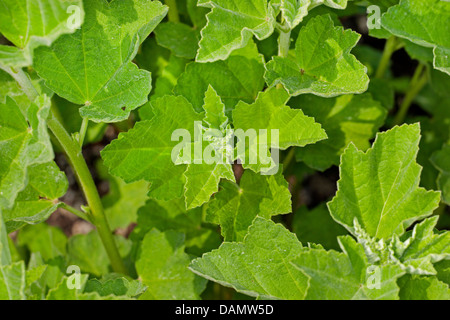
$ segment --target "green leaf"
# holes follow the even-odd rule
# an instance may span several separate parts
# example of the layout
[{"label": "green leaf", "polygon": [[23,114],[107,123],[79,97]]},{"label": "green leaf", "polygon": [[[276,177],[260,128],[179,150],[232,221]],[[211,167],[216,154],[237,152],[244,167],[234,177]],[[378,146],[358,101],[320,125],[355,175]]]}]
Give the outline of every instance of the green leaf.
[{"label": "green leaf", "polygon": [[[32,101],[28,97],[16,81],[12,78],[10,74],[0,69],[0,103],[6,103],[7,97],[12,98],[20,108],[22,114],[26,115],[29,107]],[[35,88],[40,95],[45,93],[48,97],[52,97],[53,92],[44,86],[44,81],[37,76],[35,72],[31,73],[24,73],[29,77]]]},{"label": "green leaf", "polygon": [[11,67],[20,67],[24,66],[31,65],[31,54],[25,54],[25,52],[18,48],[13,46],[0,45],[0,66]]},{"label": "green leaf", "polygon": [[49,290],[46,300],[115,300],[120,300],[124,298],[120,297],[111,296],[105,297],[101,297],[97,292],[83,293],[85,287],[88,279],[88,275],[81,274],[80,282],[81,286],[78,290],[78,288],[69,289],[68,283],[72,284],[71,278],[64,277],[60,283],[53,289]]},{"label": "green leaf", "polygon": [[25,300],[26,273],[25,268],[24,261],[20,261],[9,265],[0,266],[0,300]]},{"label": "green leaf", "polygon": [[127,228],[131,223],[135,223],[137,220],[137,213],[139,208],[143,207],[148,199],[147,195],[149,188],[149,183],[145,181],[137,181],[129,184],[123,181],[122,179],[109,175],[106,168],[98,162],[97,170],[102,178],[108,180],[109,184],[109,193],[102,197],[102,202],[109,225],[112,230],[119,228]]},{"label": "green leaf", "polygon": [[369,140],[373,138],[378,130],[382,125],[387,114],[386,109],[368,93],[360,95],[345,95],[335,98],[323,98],[312,95],[302,95],[293,99],[291,104],[297,108],[301,109],[306,114],[312,117],[323,126],[329,138],[328,139],[296,150],[296,158],[303,161],[311,168],[323,171],[334,165],[338,165],[340,156],[351,141],[359,149],[365,151],[370,147]]},{"label": "green leaf", "polygon": [[304,299],[309,285],[309,277],[290,263],[303,249],[301,244],[293,234],[289,232],[282,226],[262,218],[256,218],[243,242],[225,242],[218,249],[206,254],[201,258],[195,260],[190,264],[190,269],[199,275],[228,287],[232,287],[239,292],[262,299]]},{"label": "green leaf", "polygon": [[280,9],[283,15],[285,21],[287,25],[291,30],[295,28],[303,19],[308,13],[309,6],[311,5],[311,0],[281,0]]},{"label": "green leaf", "polygon": [[186,165],[175,165],[172,161],[172,150],[177,146],[178,142],[172,140],[172,133],[177,129],[187,129],[193,138],[194,134],[194,121],[202,121],[203,116],[194,111],[191,104],[184,97],[166,96],[152,102],[153,118],[149,120],[138,122],[132,130],[122,134],[103,150],[101,154],[105,164],[109,169],[111,174],[121,177],[127,183],[138,181],[143,179],[151,183],[149,195],[154,198],[162,200],[169,200],[181,197],[184,187],[183,174],[186,169]]},{"label": "green leaf", "polygon": [[301,28],[296,44],[295,58],[274,57],[266,66],[267,70],[265,76],[266,82],[271,86],[281,83],[286,88],[290,95],[297,95],[309,93],[325,97],[330,97],[352,93],[361,93],[367,90],[369,82],[366,72],[367,68],[349,52],[358,42],[360,35],[351,30],[345,30],[341,27],[335,27],[333,21],[328,14],[310,19],[306,26]]},{"label": "green leaf", "polygon": [[442,193],[442,199],[446,204],[450,205],[450,144],[445,144],[441,150],[437,151],[432,155],[431,160],[436,169],[440,172],[437,180],[437,184]]},{"label": "green leaf", "polygon": [[437,278],[448,285],[450,285],[450,260],[444,260],[435,264],[434,266],[437,272]]},{"label": "green leaf", "polygon": [[450,290],[448,285],[440,281],[435,277],[412,276],[408,275],[403,277],[399,280],[399,284],[401,288],[400,293],[400,298],[403,300],[450,300]]},{"label": "green leaf", "polygon": [[46,289],[45,284],[45,273],[48,265],[41,265],[35,266],[30,264],[26,272],[26,281],[25,279],[26,285],[25,294],[28,300],[40,300],[45,298],[45,293]]},{"label": "green leaf", "polygon": [[33,60],[33,50],[40,45],[48,46],[61,35],[75,32],[83,22],[84,16],[83,5],[81,0],[70,0],[66,1],[50,0],[44,1],[22,0],[1,0],[2,9],[0,12],[0,32],[17,47],[12,47],[0,45],[0,64],[5,66],[22,67],[31,65]]},{"label": "green leaf", "polygon": [[396,236],[394,236],[392,244],[392,258],[397,259],[404,265],[406,271],[412,274],[436,274],[436,272],[432,265],[432,264],[445,259],[450,259],[450,232],[433,232],[439,218],[438,215],[423,221],[415,226],[410,237],[406,239],[401,239]]},{"label": "green leaf", "polygon": [[254,36],[260,41],[268,37],[273,33],[275,20],[272,7],[267,5],[267,0],[250,0],[246,1],[226,0],[199,0],[198,5],[204,7],[212,8],[211,12],[207,14],[207,25],[202,29],[201,34],[202,38],[199,44],[200,47],[195,61],[202,62],[210,62],[227,59],[232,51],[246,46],[249,40]]},{"label": "green leaf", "polygon": [[300,299],[332,299],[398,299],[398,292],[397,279],[405,273],[399,266],[384,264],[374,265],[370,264],[365,254],[364,248],[349,236],[339,237],[339,243],[343,252],[327,251],[318,245],[308,248],[304,248],[294,235],[283,227],[272,222],[261,218],[256,218],[243,243],[225,243],[217,250],[205,255],[200,259],[194,260],[190,267],[193,271],[209,279],[226,286],[231,286],[240,292],[261,298]]},{"label": "green leaf", "polygon": [[156,40],[159,45],[170,50],[172,54],[178,57],[189,59],[194,59],[197,53],[198,47],[198,43],[200,39],[200,34],[198,30],[194,29],[187,25],[182,23],[167,22],[159,25],[155,30]]},{"label": "green leaf", "polygon": [[325,249],[332,249],[339,250],[339,245],[336,237],[347,234],[346,230],[332,219],[325,204],[323,203],[318,206],[310,210],[304,206],[303,206],[296,211],[293,218],[292,229],[302,243],[313,243],[322,245]]},{"label": "green leaf", "polygon": [[68,182],[64,172],[61,171],[54,162],[49,162],[43,164],[33,165],[27,168],[28,181],[26,187],[18,194],[13,207],[10,209],[4,209],[4,220],[9,233],[14,231],[27,224],[37,224],[47,219],[61,204],[58,199],[66,193],[68,186]]},{"label": "green leaf", "polygon": [[187,11],[192,22],[195,27],[199,29],[203,28],[206,24],[207,23],[206,16],[206,15],[210,10],[211,9],[197,6],[197,4],[198,0],[187,0],[186,2]]},{"label": "green leaf", "polygon": [[110,279],[107,278],[99,280],[97,279],[92,279],[88,280],[84,289],[85,293],[95,292],[104,297],[111,295],[118,297],[124,297],[133,298],[145,292],[146,288],[140,281],[136,280],[129,280],[124,277],[114,277]]},{"label": "green leaf", "polygon": [[310,277],[310,286],[306,299],[317,300],[327,299],[332,300],[345,300],[354,299],[359,300],[398,299],[398,293],[399,289],[396,283],[397,279],[404,273],[398,266],[383,265],[379,266],[370,265],[365,255],[362,245],[358,244],[349,236],[339,237],[339,243],[344,253],[333,251],[326,251],[322,249],[312,249],[302,252],[292,263]]},{"label": "green leaf", "polygon": [[[256,133],[249,136],[249,143],[244,139],[239,138],[237,145],[237,156],[245,168],[250,168],[256,172],[277,172],[278,166],[277,159],[273,160],[268,160],[270,154],[268,149],[273,148],[284,150],[291,146],[303,146],[328,138],[320,124],[315,122],[313,118],[305,116],[301,110],[294,110],[285,105],[289,99],[289,94],[283,89],[278,89],[273,87],[264,92],[259,94],[254,104],[250,105],[243,102],[238,103],[233,112],[233,123],[235,128],[235,132],[240,129],[246,134],[252,132]],[[278,141],[274,138],[273,134],[278,134]],[[271,171],[275,166],[276,170]]]},{"label": "green leaf", "polygon": [[67,238],[63,232],[59,228],[47,225],[46,222],[32,226],[28,226],[19,231],[17,239],[17,244],[20,246],[26,246],[31,253],[39,253],[44,261],[50,260],[58,257],[59,256],[65,256],[66,252]]},{"label": "green leaf", "polygon": [[[225,143],[228,143],[227,139],[232,139],[226,136],[226,129],[229,129],[228,119],[225,115],[225,106],[213,88],[209,86],[205,94],[204,104],[205,116],[204,121],[206,125],[205,137],[199,141],[194,141],[194,163],[189,164],[184,174],[186,180],[184,196],[187,210],[200,206],[209,200],[212,194],[217,192],[219,183],[221,179],[226,179],[234,182],[235,179],[230,160],[225,157],[221,157],[222,152],[227,152]],[[202,145],[205,138],[212,139],[211,143],[205,145],[205,148],[210,146],[214,149],[207,154],[213,159],[218,159],[212,163],[208,163],[208,159],[202,159],[206,151]],[[196,163],[197,158],[201,159],[201,163]],[[211,133],[207,130],[216,130]],[[201,152],[196,153],[197,149]],[[199,148],[195,147],[199,144]]]},{"label": "green leaf", "polygon": [[184,234],[173,231],[161,232],[153,228],[145,237],[141,245],[141,249],[136,264],[136,269],[138,274],[144,285],[148,287],[145,293],[140,296],[140,299],[161,300],[174,300],[185,299],[189,300],[198,299],[205,287],[206,281],[187,270],[191,259],[184,251]]},{"label": "green leaf", "polygon": [[204,253],[216,248],[221,244],[222,240],[219,234],[214,230],[202,225],[202,208],[199,207],[191,210],[186,210],[184,200],[178,199],[170,201],[163,201],[151,200],[147,201],[146,205],[139,210],[137,225],[130,236],[134,243],[139,246],[145,235],[154,228],[162,232],[172,230],[186,234],[186,252],[193,255],[200,256]]},{"label": "green leaf", "polygon": [[355,234],[354,223],[357,222],[371,237],[389,239],[394,233],[400,235],[414,222],[430,215],[439,203],[440,196],[439,192],[429,191],[418,187],[420,178],[421,167],[415,162],[420,138],[420,128],[419,124],[396,127],[386,132],[378,134],[372,148],[364,153],[351,144],[342,155],[340,169],[341,178],[338,183],[338,192],[332,201],[328,203],[329,210],[334,219],[348,229],[351,233]]},{"label": "green leaf", "polygon": [[[179,58],[174,55],[171,55],[168,61],[168,65],[162,69],[161,75],[157,78],[155,84],[154,91],[151,97],[151,100],[168,95],[172,95],[178,79],[185,70],[188,60],[183,58]],[[144,107],[139,109],[140,115],[142,115],[142,111]]]},{"label": "green leaf", "polygon": [[255,44],[252,40],[248,46],[240,50],[235,51],[226,61],[219,61],[212,63],[191,63],[187,65],[186,70],[178,79],[177,85],[174,89],[175,94],[184,96],[194,107],[197,112],[202,111],[204,93],[207,91],[209,85],[211,85],[222,99],[226,107],[226,112],[228,116],[234,107],[241,100],[248,103],[252,102],[256,99],[257,95],[264,87],[264,82],[263,78],[264,72],[263,57],[259,55]]},{"label": "green leaf", "polygon": [[0,206],[8,208],[12,207],[15,199],[20,191],[26,186],[27,180],[27,171],[28,167],[34,164],[40,164],[48,162],[52,160],[54,156],[46,126],[46,119],[48,115],[50,106],[50,99],[44,95],[38,97],[27,110],[27,117],[22,115],[21,111],[15,102],[7,96],[5,104],[0,103],[2,111],[0,115],[0,144],[2,152],[2,156],[0,159]]},{"label": "green leaf", "polygon": [[291,212],[291,195],[288,188],[288,184],[281,173],[269,176],[263,176],[255,173],[247,169],[242,176],[239,185],[226,181],[221,184],[221,190],[215,195],[213,200],[209,203],[206,216],[206,221],[221,225],[221,231],[226,241],[242,241],[254,219],[258,216],[269,219],[272,216]]},{"label": "green leaf", "polygon": [[434,58],[433,64],[435,68],[450,75],[450,37],[447,36],[450,32],[450,4],[448,1],[434,0],[402,0],[399,5],[390,8],[382,17],[381,22],[383,27],[396,36],[407,39],[421,46],[433,48]]},{"label": "green leaf", "polygon": [[142,0],[125,1],[85,0],[86,15],[85,21],[81,29],[71,35],[62,36],[49,47],[41,47],[36,50],[34,66],[40,76],[46,81],[46,85],[62,97],[76,104],[84,106],[80,109],[81,116],[96,122],[116,122],[127,119],[130,112],[146,102],[151,88],[151,76],[149,72],[139,69],[132,62],[141,43],[166,15],[168,9],[158,1]]},{"label": "green leaf", "polygon": [[[81,271],[92,274],[99,277],[109,272],[111,268],[108,262],[109,261],[108,256],[97,231],[95,230],[87,234],[81,234],[71,237],[68,242],[67,249],[67,257],[69,265],[76,265],[80,267]],[[120,254],[122,258],[127,256],[131,249],[131,241],[120,236],[115,236],[114,238]]]},{"label": "green leaf", "polygon": [[10,265],[12,262],[11,252],[9,248],[9,239],[5,224],[4,225],[2,210],[0,206],[0,267]]}]

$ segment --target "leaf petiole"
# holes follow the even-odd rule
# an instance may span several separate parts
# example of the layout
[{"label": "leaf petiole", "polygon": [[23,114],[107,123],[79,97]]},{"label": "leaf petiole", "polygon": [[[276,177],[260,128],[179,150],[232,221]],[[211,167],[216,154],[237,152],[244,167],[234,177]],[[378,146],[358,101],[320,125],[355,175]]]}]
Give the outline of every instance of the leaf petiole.
[{"label": "leaf petiole", "polygon": [[395,36],[391,36],[386,42],[383,53],[382,57],[379,64],[376,72],[375,77],[379,79],[383,78],[389,66],[390,60],[393,53],[400,49],[404,46],[404,43],[396,37]]},{"label": "leaf petiole", "polygon": [[80,130],[79,132],[78,141],[81,148],[83,147],[84,140],[86,135],[89,123],[89,119],[87,118],[83,118]]},{"label": "leaf petiole", "polygon": [[278,41],[279,50],[278,51],[278,55],[281,57],[288,57],[290,46],[291,38],[290,40],[291,31],[286,32],[280,31],[280,35]]},{"label": "leaf petiole", "polygon": [[83,212],[74,208],[71,206],[63,202],[60,202],[62,208],[67,211],[71,213],[88,222],[92,222],[91,221],[87,215]]},{"label": "leaf petiole", "polygon": [[410,107],[412,103],[417,95],[423,88],[426,84],[428,80],[428,76],[426,72],[424,72],[425,66],[424,64],[420,63],[416,70],[410,83],[406,94],[398,112],[395,117],[393,125],[399,125],[403,123]]}]

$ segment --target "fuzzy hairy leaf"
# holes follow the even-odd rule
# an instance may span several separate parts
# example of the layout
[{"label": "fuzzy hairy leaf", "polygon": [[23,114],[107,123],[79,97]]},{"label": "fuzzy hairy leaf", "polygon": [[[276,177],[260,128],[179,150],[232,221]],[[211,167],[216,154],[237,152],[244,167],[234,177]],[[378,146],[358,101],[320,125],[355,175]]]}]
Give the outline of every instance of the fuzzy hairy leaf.
[{"label": "fuzzy hairy leaf", "polygon": [[345,30],[341,27],[335,27],[333,21],[329,15],[313,17],[301,30],[297,39],[294,58],[274,57],[266,66],[267,70],[265,76],[266,82],[271,86],[280,83],[286,88],[290,95],[297,95],[309,93],[325,97],[331,97],[343,94],[356,93],[361,93],[367,90],[369,81],[366,73],[367,69],[349,52],[358,42],[360,35],[351,30]]},{"label": "fuzzy hairy leaf", "polygon": [[58,198],[63,196],[66,192],[68,187],[68,182],[64,173],[60,171],[54,161],[42,164],[29,166],[27,171],[28,179],[26,187],[18,194],[13,207],[10,209],[4,209],[4,219],[8,232],[14,231],[27,224],[35,224],[46,220],[60,205]]},{"label": "fuzzy hairy leaf", "polygon": [[394,236],[393,241],[391,245],[392,249],[392,258],[397,259],[401,262],[403,266],[408,273],[422,275],[426,274],[431,275],[437,274],[432,264],[433,264],[445,259],[450,259],[450,232],[446,231],[440,232],[435,232],[434,229],[438,221],[439,217],[435,216],[427,219],[415,226],[409,238],[405,239]]},{"label": "fuzzy hairy leaf", "polygon": [[[264,92],[259,94],[254,104],[249,105],[243,102],[238,103],[233,111],[233,123],[236,131],[240,129],[246,133],[251,130],[256,135],[249,135],[249,142],[243,139],[239,139],[237,146],[238,151],[237,156],[245,168],[250,168],[256,172],[262,171],[265,172],[277,172],[278,168],[273,167],[279,165],[271,159],[267,160],[270,156],[269,148],[275,148],[284,150],[291,146],[303,146],[328,138],[320,124],[315,122],[313,118],[305,116],[301,110],[295,110],[290,108],[286,104],[289,99],[289,94],[283,89],[278,89],[274,87]],[[271,135],[278,134],[278,141]]]},{"label": "fuzzy hairy leaf", "polygon": [[[363,247],[349,236],[339,237],[339,243],[343,252],[330,251],[326,251],[320,248],[307,250],[301,253],[292,263],[310,277],[310,285],[306,299],[315,300],[348,300],[352,299],[359,300],[381,300],[379,299],[389,300],[398,299],[398,295],[399,289],[396,283],[397,279],[404,274],[400,267],[389,265],[374,266],[370,265],[365,255]],[[372,279],[371,274],[376,272],[378,279]]]},{"label": "fuzzy hairy leaf", "polygon": [[[108,262],[108,256],[99,235],[97,231],[94,230],[87,234],[79,234],[74,236],[69,239],[67,247],[67,257],[69,265],[78,265],[82,272],[89,273],[99,277],[106,274],[110,271],[111,267]],[[122,258],[126,257],[129,253],[131,249],[131,241],[120,236],[115,236],[114,239],[120,254]]]},{"label": "fuzzy hairy leaf", "polygon": [[62,97],[78,105],[83,105],[80,110],[81,116],[96,122],[116,122],[127,119],[130,112],[146,102],[151,88],[151,76],[149,72],[138,68],[132,61],[135,56],[140,45],[149,34],[165,16],[167,12],[167,8],[157,1],[143,0],[114,1],[108,2],[104,0],[85,0],[85,6],[86,12],[85,21],[81,29],[71,35],[62,36],[49,47],[40,47],[35,52],[34,66],[40,76],[46,81],[46,85]]},{"label": "fuzzy hairy leaf", "polygon": [[103,150],[101,154],[105,164],[113,175],[121,177],[124,181],[129,183],[143,179],[151,183],[149,195],[155,199],[168,200],[181,197],[184,187],[183,174],[186,169],[186,165],[175,165],[172,161],[172,150],[179,143],[172,140],[172,133],[177,129],[187,129],[193,138],[194,134],[194,121],[202,121],[203,116],[194,111],[191,104],[184,97],[166,96],[152,102],[153,118],[149,120],[138,122],[133,129],[121,135]]},{"label": "fuzzy hairy leaf", "polygon": [[[250,295],[265,299],[398,299],[399,289],[395,281],[405,272],[399,267],[390,265],[381,265],[372,270],[374,266],[370,265],[365,255],[363,247],[357,243],[349,235],[338,239],[343,252],[327,251],[319,246],[312,248],[304,248],[294,235],[283,227],[265,219],[258,217],[250,228],[247,235],[242,243],[223,243],[219,249],[215,250],[192,262],[191,269],[206,278],[226,286],[232,287],[238,291]],[[372,275],[375,269],[377,273],[377,284]]]},{"label": "fuzzy hairy leaf", "polygon": [[191,260],[188,255],[184,252],[184,234],[172,231],[161,232],[153,228],[144,238],[141,245],[139,256],[136,262],[136,269],[138,274],[144,285],[148,287],[145,293],[139,299],[160,300],[174,300],[181,299],[196,300],[204,289],[206,284],[205,280],[189,271],[188,266]]},{"label": "fuzzy hairy leaf", "polygon": [[[225,106],[213,88],[209,86],[205,94],[204,104],[205,116],[204,120],[205,124],[206,136],[212,139],[211,144],[206,144],[202,141],[194,141],[194,163],[189,164],[184,174],[186,181],[184,195],[187,209],[191,209],[199,206],[208,201],[213,193],[217,192],[219,183],[221,179],[226,179],[234,182],[235,179],[231,164],[222,157],[216,154],[224,150],[226,141],[226,130],[228,126],[228,119],[225,115]],[[205,153],[213,159],[210,160],[218,159],[212,163],[209,163],[202,157]],[[209,152],[203,148],[210,146],[214,149]],[[201,164],[195,162],[197,158],[201,160]],[[207,134],[210,129],[216,132]],[[197,149],[195,145],[199,145]]]},{"label": "fuzzy hairy leaf", "polygon": [[408,276],[402,277],[399,281],[399,285],[401,286],[400,297],[403,300],[450,300],[450,289],[448,285],[440,281],[435,277],[412,276]]},{"label": "fuzzy hairy leaf", "polygon": [[22,67],[31,65],[33,60],[33,50],[37,47],[43,45],[48,46],[61,35],[75,32],[83,22],[84,16],[83,4],[81,0],[69,0],[65,1],[53,0],[38,1],[30,0],[2,0],[0,3],[1,8],[0,13],[0,33],[13,43],[17,47],[0,45],[0,65],[15,67]]},{"label": "fuzzy hairy leaf", "polygon": [[25,265],[24,261],[20,261],[9,265],[0,266],[0,300],[25,300],[26,273],[25,269]]},{"label": "fuzzy hairy leaf", "polygon": [[197,112],[202,111],[204,93],[207,91],[209,85],[211,85],[222,99],[226,107],[226,112],[228,116],[236,104],[241,100],[248,103],[253,102],[264,86],[264,66],[262,56],[258,53],[257,48],[254,42],[251,40],[247,46],[239,50],[234,51],[232,55],[225,61],[218,61],[211,63],[191,63],[186,66],[186,71],[180,76],[174,89],[175,94],[184,96],[194,107]]},{"label": "fuzzy hairy leaf", "polygon": [[218,247],[222,241],[220,236],[214,229],[203,226],[202,212],[202,208],[198,208],[187,210],[183,199],[176,199],[178,200],[164,201],[149,200],[144,207],[141,208],[138,213],[138,224],[130,236],[134,243],[138,245],[145,235],[154,228],[162,232],[172,230],[186,234],[186,252],[200,257],[202,254]]},{"label": "fuzzy hairy leaf", "polygon": [[294,235],[290,233],[282,226],[262,218],[256,218],[243,242],[225,242],[218,249],[206,254],[201,258],[194,260],[189,268],[196,273],[208,279],[233,288],[239,292],[262,299],[304,299],[309,285],[309,279],[305,274],[290,263],[303,249],[301,244]]},{"label": "fuzzy hairy leaf", "polygon": [[351,233],[355,234],[354,224],[356,220],[371,237],[389,239],[394,234],[401,235],[414,222],[430,215],[439,203],[440,193],[431,191],[427,191],[419,186],[421,168],[415,161],[417,155],[420,136],[420,128],[419,124],[396,127],[386,132],[378,134],[372,148],[365,153],[359,150],[351,143],[341,157],[340,174],[341,178],[338,183],[338,192],[332,201],[327,204],[334,219],[348,229]]},{"label": "fuzzy hairy leaf", "polygon": [[220,225],[222,234],[226,241],[243,241],[248,229],[257,215],[267,219],[274,215],[283,214],[291,212],[291,195],[288,188],[288,185],[281,173],[270,176],[263,176],[248,170],[243,174],[239,185],[226,181],[221,184],[221,190],[215,195],[213,200],[209,204],[205,218],[207,222],[215,223]]},{"label": "fuzzy hairy leaf", "polygon": [[296,150],[296,158],[303,161],[310,167],[322,171],[327,169],[333,165],[338,165],[340,156],[351,141],[359,149],[364,151],[370,146],[369,140],[373,138],[378,130],[382,125],[387,114],[386,109],[368,93],[360,95],[345,95],[335,98],[324,98],[311,95],[302,95],[295,98],[290,104],[301,110],[309,116],[314,117],[315,120],[322,125],[328,136],[328,139]]},{"label": "fuzzy hairy leaf", "polygon": [[[122,177],[125,181],[130,182],[145,179],[151,183],[149,196],[162,200],[170,200],[178,198],[184,195],[187,209],[198,207],[209,200],[210,196],[218,190],[218,184],[222,178],[234,181],[234,175],[230,163],[217,161],[209,163],[207,158],[203,159],[204,149],[210,146],[214,153],[219,153],[226,138],[225,131],[228,120],[225,116],[225,107],[213,88],[209,87],[205,95],[204,108],[206,112],[205,127],[202,127],[204,113],[199,114],[194,111],[192,106],[187,100],[180,96],[166,96],[152,102],[153,117],[149,120],[138,123],[135,128],[122,136],[102,151],[102,155],[112,174]],[[221,134],[208,143],[204,141],[209,129],[216,129]],[[208,123],[213,114],[226,122],[215,127],[213,123]],[[140,141],[136,143],[136,136],[140,136]],[[136,170],[130,171],[130,167],[135,166]],[[155,162],[159,169],[154,171]],[[186,161],[185,156],[190,156]]]},{"label": "fuzzy hairy leaf", "polygon": [[194,59],[197,53],[198,47],[198,43],[200,38],[200,34],[198,30],[194,29],[187,25],[182,23],[167,22],[159,25],[155,30],[156,40],[159,45],[170,50],[172,53],[174,55],[181,58]]},{"label": "fuzzy hairy leaf", "polygon": [[211,12],[207,15],[207,24],[202,30],[196,61],[201,62],[210,62],[227,59],[232,51],[246,46],[250,39],[254,36],[260,41],[270,36],[274,30],[275,16],[274,18],[272,7],[267,5],[267,0],[250,0],[246,1],[232,0],[199,0],[198,5],[204,7],[212,8]]},{"label": "fuzzy hairy leaf", "polygon": [[46,120],[49,112],[50,104],[50,99],[44,95],[39,97],[28,107],[26,118],[21,112],[18,106],[11,98],[7,97],[5,104],[0,103],[1,110],[0,117],[0,206],[7,208],[11,208],[19,192],[24,189],[27,183],[27,170],[29,166],[48,162],[52,160],[54,156],[46,126]]},{"label": "fuzzy hairy leaf", "polygon": [[381,20],[382,26],[396,36],[407,39],[419,45],[433,48],[434,58],[433,64],[435,68],[450,75],[450,37],[448,36],[450,32],[450,4],[448,1],[434,0],[402,0],[399,4],[390,8],[383,16]]}]

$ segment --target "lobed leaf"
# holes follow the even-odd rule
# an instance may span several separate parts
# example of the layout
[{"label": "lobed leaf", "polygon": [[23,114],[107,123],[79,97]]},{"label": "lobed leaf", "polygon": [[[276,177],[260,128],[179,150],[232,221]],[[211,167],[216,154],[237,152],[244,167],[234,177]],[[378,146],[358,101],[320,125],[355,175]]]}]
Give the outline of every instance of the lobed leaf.
[{"label": "lobed leaf", "polygon": [[352,93],[361,93],[367,90],[369,81],[366,73],[367,68],[354,57],[349,51],[356,45],[360,37],[355,31],[345,30],[341,27],[335,27],[333,21],[329,15],[313,17],[301,30],[297,39],[294,58],[274,57],[266,66],[265,78],[268,85],[272,86],[281,83],[291,95],[296,96],[301,94],[310,93],[320,96],[329,97]]},{"label": "lobed leaf", "polygon": [[31,65],[33,60],[33,53],[34,49],[40,46],[48,46],[57,39],[61,35],[75,32],[83,23],[84,15],[83,4],[81,0],[69,0],[65,1],[51,0],[42,1],[24,0],[2,0],[0,4],[3,8],[0,12],[0,33],[17,47],[0,45],[0,65],[12,67],[22,67]]},{"label": "lobed leaf", "polygon": [[76,104],[81,105],[80,113],[83,118],[87,118],[95,122],[116,122],[127,119],[130,112],[145,103],[151,88],[151,76],[149,72],[139,69],[132,61],[135,56],[140,45],[167,13],[167,8],[157,1],[143,0],[114,1],[108,2],[104,0],[85,0],[85,6],[86,12],[85,21],[81,29],[71,35],[62,36],[49,47],[40,47],[35,52],[34,66],[39,76],[46,80],[46,85],[62,97]]},{"label": "lobed leaf", "polygon": [[371,149],[364,153],[356,149],[351,143],[341,157],[340,174],[341,178],[338,183],[338,193],[328,205],[331,214],[334,219],[348,229],[351,233],[355,234],[354,224],[355,220],[371,236],[379,239],[383,238],[387,239],[395,234],[400,235],[414,222],[430,215],[438,205],[440,196],[438,192],[428,191],[418,187],[420,178],[421,167],[415,162],[420,138],[420,127],[417,123],[394,128],[384,133],[379,133]]},{"label": "lobed leaf", "polygon": [[450,75],[450,37],[447,36],[450,32],[450,4],[448,1],[434,0],[401,0],[399,4],[390,8],[382,17],[381,22],[383,27],[396,36],[407,39],[419,45],[433,48],[434,58],[433,64],[435,68]]}]

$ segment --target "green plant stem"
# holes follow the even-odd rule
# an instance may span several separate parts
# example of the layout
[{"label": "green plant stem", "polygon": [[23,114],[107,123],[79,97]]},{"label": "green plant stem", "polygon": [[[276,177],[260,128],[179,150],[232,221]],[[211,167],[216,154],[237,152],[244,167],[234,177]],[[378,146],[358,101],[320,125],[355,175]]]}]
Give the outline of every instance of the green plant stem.
[{"label": "green plant stem", "polygon": [[[107,253],[114,271],[118,273],[126,274],[128,273],[120,256],[113,236],[105,216],[102,203],[95,184],[81,151],[81,147],[68,133],[53,112],[54,106],[52,106],[52,111],[49,117],[47,124],[49,128],[59,142],[66,154],[84,194],[90,210],[90,215],[89,219],[96,227]],[[17,70],[9,69],[6,70],[17,82],[27,95],[30,100],[34,101],[39,94],[33,85],[28,75],[22,70]]]},{"label": "green plant stem", "polygon": [[61,208],[65,209],[67,211],[72,213],[82,219],[86,221],[91,222],[88,215],[87,215],[83,212],[74,208],[71,206],[65,203],[61,202]]},{"label": "green plant stem", "polygon": [[293,146],[289,151],[286,157],[283,162],[283,171],[285,171],[288,167],[294,158],[295,156],[295,149]]},{"label": "green plant stem", "polygon": [[279,48],[278,53],[279,56],[282,57],[288,57],[290,46],[290,39],[291,31],[285,32],[284,32],[280,30],[280,35],[278,41]]},{"label": "green plant stem", "polygon": [[79,144],[81,148],[83,145],[86,134],[88,127],[89,123],[89,119],[87,118],[83,118],[79,134]]},{"label": "green plant stem", "polygon": [[166,4],[169,8],[168,14],[168,18],[170,22],[178,22],[180,21],[177,7],[176,0],[166,0],[165,2]]},{"label": "green plant stem", "polygon": [[392,54],[403,46],[403,43],[398,40],[395,36],[391,36],[387,41],[385,45],[382,57],[379,64],[376,73],[374,77],[379,79],[383,78],[389,65]]},{"label": "green plant stem", "polygon": [[58,140],[65,151],[67,156],[85,196],[89,207],[91,216],[90,220],[96,227],[110,260],[114,271],[118,273],[128,274],[121,258],[111,231],[105,216],[102,203],[95,184],[81,151],[80,146],[72,139],[63,126],[52,114],[47,124],[49,128]]},{"label": "green plant stem", "polygon": [[399,125],[403,123],[410,107],[412,103],[417,95],[423,88],[426,84],[428,80],[427,74],[424,71],[425,65],[421,63],[416,69],[410,84],[407,92],[396,116],[394,120],[393,125]]}]

